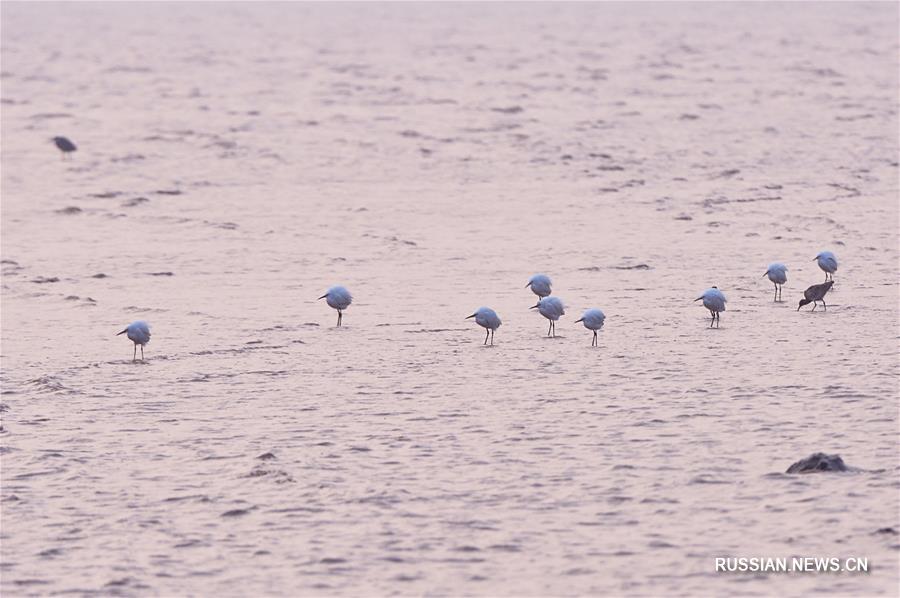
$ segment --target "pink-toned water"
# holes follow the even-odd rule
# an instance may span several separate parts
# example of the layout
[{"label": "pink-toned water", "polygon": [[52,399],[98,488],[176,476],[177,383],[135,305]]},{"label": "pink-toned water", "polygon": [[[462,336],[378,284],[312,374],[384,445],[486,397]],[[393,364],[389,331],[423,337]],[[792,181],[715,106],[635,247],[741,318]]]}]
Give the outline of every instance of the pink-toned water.
[{"label": "pink-toned water", "polygon": [[[2,582],[3,596],[42,594],[213,595],[898,595],[898,321],[897,4],[888,4],[224,4],[4,4],[2,10]],[[716,574],[715,556],[868,557],[869,574]],[[548,272],[569,309],[550,340],[525,283],[534,272]],[[841,260],[827,313],[795,310],[803,289],[825,278],[811,258],[827,248]],[[855,470],[845,474],[784,475],[789,464],[816,451],[840,454]],[[113,335],[134,319],[147,319],[154,330],[145,363],[132,364],[130,342]],[[319,296],[332,284],[344,283],[356,296],[340,330]],[[717,331],[694,298],[714,284],[730,299]],[[483,304],[504,318],[491,349],[468,316]],[[790,268],[784,303],[773,303],[765,265],[778,259]],[[575,319],[588,306],[608,314],[598,349]],[[69,135],[80,151],[64,162],[48,138]]]}]

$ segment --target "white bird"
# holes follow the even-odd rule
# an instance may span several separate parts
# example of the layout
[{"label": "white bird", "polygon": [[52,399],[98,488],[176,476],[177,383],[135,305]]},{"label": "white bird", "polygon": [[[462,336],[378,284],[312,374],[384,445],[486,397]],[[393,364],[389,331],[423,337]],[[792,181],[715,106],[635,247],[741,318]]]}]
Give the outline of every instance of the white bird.
[{"label": "white bird", "polygon": [[531,289],[540,299],[551,295],[551,287],[552,283],[550,278],[543,274],[536,274],[530,278],[525,288],[531,287]]},{"label": "white bird", "polygon": [[555,322],[565,313],[563,303],[560,298],[555,297],[546,297],[539,300],[537,304],[529,309],[538,309],[541,315],[550,320],[550,326],[548,332],[548,336],[555,336]]},{"label": "white bird", "polygon": [[826,274],[825,279],[827,282],[829,279],[829,273],[831,276],[831,280],[833,280],[833,274],[838,268],[838,263],[834,254],[829,251],[822,251],[815,257],[813,261],[817,261],[818,265]]},{"label": "white bird", "polygon": [[133,361],[136,361],[136,353],[138,345],[141,347],[142,361],[144,360],[143,346],[150,342],[151,333],[147,322],[143,321],[135,321],[130,324],[122,331],[116,335],[126,334],[128,339],[134,343],[134,348]]},{"label": "white bird", "polygon": [[325,294],[321,296],[316,300],[326,299],[327,304],[338,311],[337,327],[340,327],[342,322],[342,311],[348,308],[352,302],[352,297],[349,291],[344,286],[331,286]]},{"label": "white bird", "polygon": [[488,341],[488,336],[490,336],[490,344],[493,345],[493,339],[495,330],[501,326],[501,320],[495,311],[487,307],[480,307],[471,315],[464,319],[475,318],[476,323],[486,329],[486,336],[483,344],[487,345]]},{"label": "white bird", "polygon": [[598,345],[597,331],[603,327],[605,319],[605,314],[600,309],[592,308],[585,311],[580,319],[575,321],[575,323],[582,322],[585,328],[593,331],[592,347]]},{"label": "white bird", "polygon": [[788,268],[782,263],[775,262],[770,264],[766,272],[763,276],[764,277],[768,276],[769,280],[775,284],[775,297],[774,301],[778,301],[784,284],[787,280],[787,272]]},{"label": "white bird", "polygon": [[704,291],[702,295],[693,301],[702,300],[703,306],[711,312],[712,316],[710,327],[715,323],[717,328],[719,327],[719,313],[726,310],[725,304],[727,300],[725,296],[715,285],[713,287]]}]

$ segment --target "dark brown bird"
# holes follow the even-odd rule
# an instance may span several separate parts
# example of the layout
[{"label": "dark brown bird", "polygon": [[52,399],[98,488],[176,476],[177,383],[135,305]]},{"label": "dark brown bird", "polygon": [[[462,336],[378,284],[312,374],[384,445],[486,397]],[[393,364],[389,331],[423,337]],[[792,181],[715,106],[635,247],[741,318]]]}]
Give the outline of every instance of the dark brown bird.
[{"label": "dark brown bird", "polygon": [[77,146],[67,138],[60,136],[52,138],[52,140],[61,152],[63,157],[77,150]]},{"label": "dark brown bird", "polygon": [[830,290],[834,283],[834,281],[830,280],[824,283],[810,286],[804,293],[804,299],[800,300],[798,307],[798,312],[801,307],[810,303],[815,305],[811,311],[815,311],[818,302],[821,301],[827,312],[827,306],[824,300],[826,293]]}]

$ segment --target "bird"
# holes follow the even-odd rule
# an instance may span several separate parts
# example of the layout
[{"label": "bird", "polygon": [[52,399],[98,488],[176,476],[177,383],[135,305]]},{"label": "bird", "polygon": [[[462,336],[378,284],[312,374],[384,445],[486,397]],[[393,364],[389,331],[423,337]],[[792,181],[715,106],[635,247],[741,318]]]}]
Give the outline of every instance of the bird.
[{"label": "bird", "polygon": [[471,315],[464,319],[475,318],[476,323],[486,329],[486,336],[483,344],[488,345],[488,336],[490,336],[490,345],[493,345],[494,332],[500,327],[501,321],[498,315],[493,309],[486,307],[480,307]]},{"label": "bird", "polygon": [[150,342],[151,335],[149,326],[147,322],[139,320],[131,323],[122,331],[115,335],[126,334],[128,339],[134,343],[134,347],[133,362],[136,361],[136,353],[138,345],[141,347],[142,361],[144,360],[143,346]]},{"label": "bird", "polygon": [[724,294],[715,286],[714,286],[702,293],[702,295],[693,301],[702,300],[703,306],[711,312],[712,316],[710,327],[715,323],[717,329],[719,326],[719,313],[726,310],[725,304],[727,300]]},{"label": "bird", "polygon": [[62,136],[57,136],[52,138],[52,140],[55,144],[58,149],[62,152],[62,156],[64,159],[66,155],[71,153],[77,150],[77,146],[71,141],[67,138]]},{"label": "bird", "polygon": [[592,347],[598,345],[597,331],[603,327],[605,319],[605,314],[600,309],[592,308],[586,310],[580,319],[575,321],[575,323],[582,322],[585,328],[593,331]]},{"label": "bird", "polygon": [[788,268],[782,263],[776,262],[770,264],[766,272],[763,276],[764,277],[768,276],[769,280],[775,284],[775,297],[774,301],[778,301],[783,289],[783,285],[787,280],[787,272]]},{"label": "bird", "polygon": [[526,288],[531,287],[532,292],[540,298],[543,298],[551,295],[551,287],[552,283],[550,278],[543,274],[534,274],[529,280],[525,287]]},{"label": "bird", "polygon": [[550,326],[548,330],[548,337],[552,336],[555,337],[555,322],[565,313],[562,300],[558,297],[545,297],[539,300],[536,304],[529,309],[538,309],[539,313],[550,321]]},{"label": "bird", "polygon": [[825,272],[825,280],[828,281],[830,276],[833,281],[833,274],[838,268],[838,263],[834,254],[829,251],[822,251],[812,260],[818,262],[818,266]]},{"label": "bird", "polygon": [[818,302],[821,301],[827,312],[827,305],[825,304],[824,297],[834,284],[834,280],[830,280],[823,283],[808,287],[804,292],[804,299],[800,300],[797,311],[799,311],[801,307],[810,303],[813,303],[814,307],[811,311],[815,311]]},{"label": "bird", "polygon": [[342,311],[348,308],[352,302],[352,297],[350,293],[345,287],[337,285],[330,287],[324,295],[320,296],[317,300],[326,299],[327,304],[338,311],[337,327],[340,327],[342,323]]}]

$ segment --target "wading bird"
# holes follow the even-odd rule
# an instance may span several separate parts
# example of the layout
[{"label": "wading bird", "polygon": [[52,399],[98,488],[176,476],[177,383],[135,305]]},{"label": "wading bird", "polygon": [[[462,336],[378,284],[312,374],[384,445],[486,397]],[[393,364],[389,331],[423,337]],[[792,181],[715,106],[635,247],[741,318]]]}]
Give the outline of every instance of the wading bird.
[{"label": "wading bird", "polygon": [[813,303],[814,307],[811,311],[815,311],[818,302],[821,301],[827,312],[827,305],[825,304],[824,297],[833,285],[835,281],[831,280],[824,283],[811,286],[804,291],[804,299],[800,300],[797,311],[799,311],[801,307],[810,303]]},{"label": "wading bird", "polygon": [[536,274],[530,278],[525,288],[531,287],[531,289],[540,299],[551,295],[551,287],[552,283],[550,278],[543,274]]},{"label": "wading bird", "polygon": [[779,301],[783,290],[783,285],[787,280],[787,268],[784,264],[775,262],[769,265],[767,270],[763,277],[768,276],[769,280],[775,284],[775,297],[774,301]]},{"label": "wading bird", "polygon": [[548,330],[548,337],[552,336],[555,337],[555,322],[565,313],[563,303],[558,297],[546,297],[539,300],[537,304],[529,309],[538,309],[539,313],[550,321],[550,326]]},{"label": "wading bird", "polygon": [[597,331],[603,327],[605,319],[605,314],[599,309],[593,308],[585,311],[580,319],[575,321],[575,323],[582,322],[585,328],[593,331],[592,347],[598,345],[598,340]]},{"label": "wading bird", "polygon": [[493,339],[495,330],[501,326],[501,320],[495,311],[487,307],[480,307],[471,315],[464,319],[475,318],[476,323],[486,329],[486,336],[483,344],[488,345],[488,336],[490,336],[490,344],[493,345]]},{"label": "wading bird", "polygon": [[704,291],[702,295],[693,301],[702,300],[703,306],[709,310],[712,316],[710,328],[715,324],[717,329],[719,326],[720,312],[727,310],[725,304],[727,300],[724,294],[715,286]]},{"label": "wading bird", "polygon": [[833,281],[833,274],[838,268],[838,263],[834,254],[829,251],[821,251],[812,261],[817,261],[818,265],[825,273],[825,280],[828,281],[830,276]]},{"label": "wading bird", "polygon": [[116,335],[126,334],[128,339],[134,343],[134,348],[133,361],[136,361],[136,355],[138,344],[141,347],[142,361],[144,360],[143,346],[150,342],[151,333],[147,322],[143,321],[135,321],[130,324],[122,331]]},{"label": "wading bird", "polygon": [[331,286],[325,294],[321,296],[316,300],[326,299],[327,304],[338,311],[337,327],[340,327],[342,323],[342,311],[348,308],[352,302],[352,297],[349,291],[344,286]]},{"label": "wading bird", "polygon": [[71,141],[67,138],[62,136],[56,136],[50,141],[53,141],[58,149],[62,152],[62,156],[64,159],[66,155],[71,153],[77,150],[77,146]]}]

